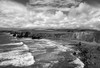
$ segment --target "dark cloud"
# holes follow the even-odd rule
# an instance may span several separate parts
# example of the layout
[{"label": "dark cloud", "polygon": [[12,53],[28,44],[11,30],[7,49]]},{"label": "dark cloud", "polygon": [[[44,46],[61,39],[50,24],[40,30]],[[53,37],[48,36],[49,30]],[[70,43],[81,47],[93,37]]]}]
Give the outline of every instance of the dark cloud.
[{"label": "dark cloud", "polygon": [[13,0],[19,3],[21,3],[25,5],[28,1],[29,3],[29,0]]},{"label": "dark cloud", "polygon": [[100,0],[83,0],[84,2],[93,6],[100,6]]}]

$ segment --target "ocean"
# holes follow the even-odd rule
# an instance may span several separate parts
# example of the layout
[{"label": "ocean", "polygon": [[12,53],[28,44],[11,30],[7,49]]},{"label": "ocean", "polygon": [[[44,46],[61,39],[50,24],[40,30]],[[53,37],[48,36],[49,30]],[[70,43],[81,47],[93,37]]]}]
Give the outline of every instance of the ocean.
[{"label": "ocean", "polygon": [[75,51],[71,48],[72,47],[68,45],[64,46],[60,43],[53,40],[47,39],[39,39],[23,38],[18,38],[12,37],[12,35],[8,33],[0,33],[0,68],[56,68],[54,67],[59,68],[57,67],[62,68],[62,67],[65,68],[73,68],[78,66],[79,67],[83,68],[84,66],[84,65],[81,61],[81,60],[71,54]]}]

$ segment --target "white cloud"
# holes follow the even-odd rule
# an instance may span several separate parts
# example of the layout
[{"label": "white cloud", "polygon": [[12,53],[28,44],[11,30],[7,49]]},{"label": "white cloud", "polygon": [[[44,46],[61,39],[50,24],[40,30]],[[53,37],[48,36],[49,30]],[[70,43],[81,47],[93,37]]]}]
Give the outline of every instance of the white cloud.
[{"label": "white cloud", "polygon": [[[60,10],[55,12],[55,14],[50,13],[45,10],[41,12],[35,12],[37,11],[27,9],[27,7],[17,3],[9,1],[0,1],[0,27],[15,28],[85,28],[96,29],[100,29],[100,25],[99,27],[100,23],[99,24],[100,20],[100,8],[96,8],[89,5],[85,3],[81,3],[78,7],[72,7],[68,10],[64,12],[68,12],[68,14],[64,14],[63,11]],[[54,10],[53,8],[52,10]]]},{"label": "white cloud", "polygon": [[0,23],[1,25],[0,26],[5,26],[3,27],[8,26],[8,28],[11,27],[23,26],[20,24],[26,24],[24,23],[28,21],[28,19],[27,19],[29,15],[28,14],[27,8],[24,6],[20,4],[9,1],[0,1]]}]

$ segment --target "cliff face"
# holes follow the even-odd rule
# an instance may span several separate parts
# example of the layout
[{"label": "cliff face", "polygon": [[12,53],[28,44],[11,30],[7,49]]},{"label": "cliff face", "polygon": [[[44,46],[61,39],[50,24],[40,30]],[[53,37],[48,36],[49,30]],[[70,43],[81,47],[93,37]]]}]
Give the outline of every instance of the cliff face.
[{"label": "cliff face", "polygon": [[84,41],[91,42],[95,41],[94,32],[74,32],[72,36],[72,39],[77,40]]},{"label": "cliff face", "polygon": [[100,35],[99,37],[100,33],[100,32],[94,31],[80,31],[82,32],[79,31],[77,32],[65,32],[67,33],[63,35],[59,38],[64,38],[72,40],[76,40],[89,42],[93,42],[100,43]]},{"label": "cliff face", "polygon": [[81,32],[73,32],[72,35],[71,39],[74,40],[84,41],[89,42],[93,42],[100,43],[100,35],[99,37],[100,32],[90,31],[83,31]]},{"label": "cliff face", "polygon": [[48,39],[60,39],[71,40],[75,40],[89,42],[93,42],[100,43],[100,35],[99,37],[100,32],[98,31],[61,31],[63,32],[59,31],[50,31],[46,32],[45,30],[44,32],[38,31],[34,31],[36,32],[32,31],[34,32],[28,31],[24,32],[22,31],[20,32],[12,32],[11,34],[14,36],[16,36],[20,38],[23,37],[30,37],[34,39],[48,38],[46,39],[50,38]]}]

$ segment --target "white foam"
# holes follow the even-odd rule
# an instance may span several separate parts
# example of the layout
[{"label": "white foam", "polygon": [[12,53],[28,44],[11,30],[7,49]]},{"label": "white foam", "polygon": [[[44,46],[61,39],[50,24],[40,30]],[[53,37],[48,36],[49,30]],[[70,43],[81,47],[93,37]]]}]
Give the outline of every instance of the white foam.
[{"label": "white foam", "polygon": [[11,60],[9,60],[0,62],[0,66],[6,66],[10,65],[22,67],[23,66],[29,66],[33,64],[34,64],[35,61],[34,58],[31,53],[25,53],[27,54],[20,55],[8,56],[0,58],[1,59],[7,59],[7,58]]},{"label": "white foam", "polygon": [[84,68],[84,64],[79,58],[75,58],[77,59],[70,63],[78,64],[78,66],[74,68]]},{"label": "white foam", "polygon": [[[20,42],[20,43],[10,43],[10,44],[6,44],[6,45],[22,45],[23,46],[17,47],[14,49],[15,48],[11,49],[12,51],[8,51],[8,52],[2,52],[2,53],[0,53],[0,60],[1,60],[1,62],[0,62],[0,66],[9,66],[9,65],[13,65],[13,66],[19,66],[19,67],[22,67],[22,66],[30,66],[30,65],[34,64],[35,60],[34,60],[34,56],[32,56],[32,54],[30,52],[27,52],[27,50],[29,50],[28,46],[26,44],[23,44],[23,42]],[[2,61],[2,60],[5,60],[5,61]],[[23,44],[23,45],[22,44]],[[25,52],[26,51],[26,52]]]},{"label": "white foam", "polygon": [[21,42],[16,42],[18,43],[14,43],[2,44],[5,45],[23,45],[25,43]]},{"label": "white foam", "polygon": [[30,38],[22,38],[18,40],[26,41],[25,40],[27,41],[28,39],[29,41],[33,39]]}]

